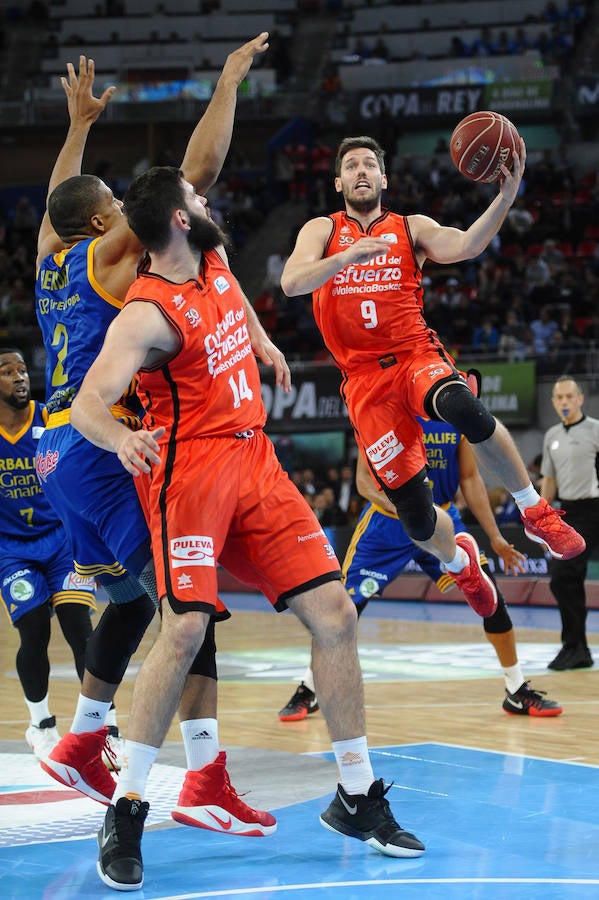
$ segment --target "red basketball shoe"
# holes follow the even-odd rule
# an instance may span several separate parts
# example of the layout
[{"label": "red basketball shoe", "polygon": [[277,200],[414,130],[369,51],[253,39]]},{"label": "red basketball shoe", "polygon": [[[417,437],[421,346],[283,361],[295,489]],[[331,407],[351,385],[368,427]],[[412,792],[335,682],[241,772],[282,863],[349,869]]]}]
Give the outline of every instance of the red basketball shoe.
[{"label": "red basketball shoe", "polygon": [[541,499],[535,506],[527,507],[521,516],[526,536],[534,542],[545,544],[553,557],[557,559],[569,559],[580,555],[586,548],[586,542],[576,530],[561,520],[566,513],[562,510],[554,509],[545,499]]},{"label": "red basketball shoe", "polygon": [[471,607],[478,615],[485,618],[493,615],[497,608],[497,594],[494,584],[481,568],[480,561],[480,553],[476,540],[467,532],[462,532],[455,535],[456,544],[465,550],[469,558],[469,564],[460,572],[451,574]]},{"label": "red basketball shoe", "polygon": [[269,812],[253,809],[243,802],[230,782],[229,776],[226,770],[226,754],[222,750],[215,761],[198,771],[187,771],[177,805],[170,814],[177,823],[229,834],[248,836],[264,836],[274,833],[277,827],[276,820]]},{"label": "red basketball shoe", "polygon": [[88,732],[76,735],[70,732],[65,735],[40,764],[43,770],[59,782],[82,793],[103,804],[109,805],[115,789],[116,784],[102,760],[102,752],[113,753],[106,745],[106,739],[108,735],[108,728],[104,727],[96,732]]}]

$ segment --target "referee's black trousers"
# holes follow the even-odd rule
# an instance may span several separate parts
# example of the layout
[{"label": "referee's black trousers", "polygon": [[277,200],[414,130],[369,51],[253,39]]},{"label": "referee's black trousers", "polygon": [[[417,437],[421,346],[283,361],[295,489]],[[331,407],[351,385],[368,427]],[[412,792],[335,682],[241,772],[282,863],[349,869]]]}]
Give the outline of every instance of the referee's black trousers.
[{"label": "referee's black trousers", "polygon": [[562,623],[562,644],[566,647],[573,647],[577,645],[587,646],[586,633],[586,619],[587,615],[585,591],[585,581],[589,558],[594,548],[599,546],[599,499],[561,501],[561,506],[566,512],[565,521],[574,528],[584,537],[587,546],[584,553],[570,560],[560,560],[552,559],[549,566],[551,590],[558,604]]}]

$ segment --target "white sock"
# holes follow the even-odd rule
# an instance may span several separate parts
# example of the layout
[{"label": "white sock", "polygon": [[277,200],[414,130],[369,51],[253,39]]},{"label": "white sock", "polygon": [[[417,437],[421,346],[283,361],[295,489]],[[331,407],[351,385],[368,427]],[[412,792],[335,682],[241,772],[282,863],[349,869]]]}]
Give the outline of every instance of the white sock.
[{"label": "white sock", "polygon": [[374,776],[368,750],[367,737],[363,736],[355,739],[332,742],[332,748],[334,752],[339,771],[340,782],[348,794],[367,794],[374,780]]},{"label": "white sock", "polygon": [[111,704],[105,719],[105,724],[109,726],[117,727],[116,712],[116,708]]},{"label": "white sock", "polygon": [[131,741],[126,739],[123,757],[123,762],[112,801],[114,805],[120,797],[128,796],[132,799],[143,798],[146,792],[147,779],[152,765],[156,758],[159,748]]},{"label": "white sock", "polygon": [[39,727],[40,723],[46,719],[50,718],[49,705],[49,695],[48,694],[40,701],[36,702],[30,701],[26,698],[25,699],[30,715],[31,724]]},{"label": "white sock", "polygon": [[443,564],[443,568],[447,571],[455,573],[461,572],[465,566],[469,564],[469,557],[465,550],[458,545],[456,545],[456,552],[452,560],[448,563]]},{"label": "white sock", "polygon": [[182,734],[188,770],[196,771],[215,761],[219,752],[218,723],[215,718],[199,718],[201,719],[188,720],[180,722],[180,729]]},{"label": "white sock", "polygon": [[103,702],[86,697],[80,693],[71,729],[72,734],[78,734],[98,731],[104,726],[107,714],[111,705],[111,701]]},{"label": "white sock", "polygon": [[506,687],[509,693],[513,694],[523,685],[525,680],[522,674],[520,664],[518,661],[516,664],[510,667],[505,667],[503,671]]},{"label": "white sock", "polygon": [[305,685],[310,690],[315,693],[313,674],[312,670],[309,666],[305,672],[301,679]]},{"label": "white sock", "polygon": [[541,499],[540,496],[532,484],[531,482],[527,488],[512,493],[513,498],[522,514],[526,508],[537,505]]}]

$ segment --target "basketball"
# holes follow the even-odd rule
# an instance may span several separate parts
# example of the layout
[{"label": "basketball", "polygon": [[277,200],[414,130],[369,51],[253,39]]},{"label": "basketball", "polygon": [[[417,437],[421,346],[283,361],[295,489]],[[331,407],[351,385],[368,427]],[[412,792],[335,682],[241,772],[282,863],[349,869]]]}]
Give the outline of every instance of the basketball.
[{"label": "basketball", "polygon": [[471,114],[462,119],[455,128],[450,139],[450,153],[454,164],[460,173],[474,182],[493,183],[501,177],[500,167],[502,164],[511,170],[514,150],[518,151],[520,138],[516,127],[502,114],[491,111],[480,111]]}]

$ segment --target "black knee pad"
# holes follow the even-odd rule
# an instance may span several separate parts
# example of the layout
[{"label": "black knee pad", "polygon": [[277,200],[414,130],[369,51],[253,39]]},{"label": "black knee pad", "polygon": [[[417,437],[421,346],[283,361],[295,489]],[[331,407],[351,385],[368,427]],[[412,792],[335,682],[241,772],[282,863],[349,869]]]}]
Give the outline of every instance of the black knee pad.
[{"label": "black knee pad", "polygon": [[[483,619],[483,625],[485,633],[494,634],[502,634],[511,630],[513,626],[512,621],[510,617],[503,597],[497,588],[495,580],[493,579],[497,592],[497,608],[495,612],[492,616]],[[486,565],[482,566],[488,576],[492,577]]]},{"label": "black knee pad", "polygon": [[496,427],[496,420],[478,398],[474,396],[465,383],[453,380],[440,387],[436,386],[429,391],[425,400],[424,407],[427,414],[431,419],[436,420],[440,419],[452,425],[473,444],[480,443],[486,440],[492,436]]},{"label": "black knee pad", "polygon": [[399,517],[409,537],[417,541],[428,541],[432,536],[436,527],[437,515],[433,504],[432,493],[428,483],[426,469],[423,468],[419,473],[396,490],[385,488],[385,492],[395,506]]},{"label": "black knee pad", "polygon": [[216,652],[215,635],[215,620],[211,618],[207,628],[203,644],[202,645],[190,667],[189,674],[200,675],[217,680]]},{"label": "black knee pad", "polygon": [[86,669],[95,677],[110,684],[120,684],[127,668],[130,658],[137,649],[142,638],[154,615],[156,608],[151,598],[145,594],[129,602],[117,605],[112,603],[108,604],[88,641],[86,653]]}]

